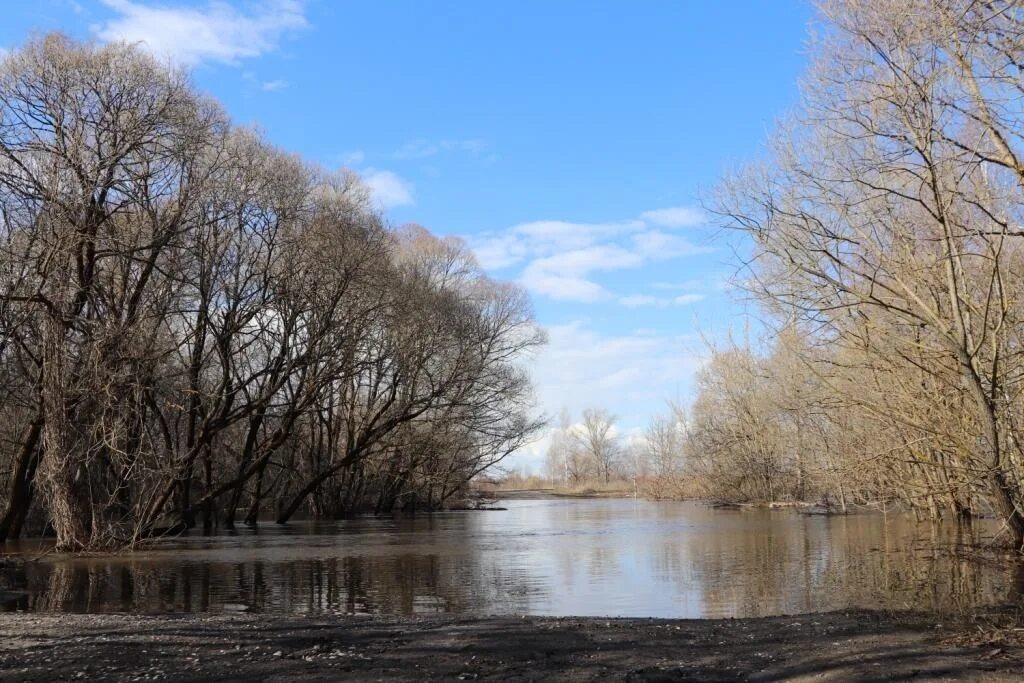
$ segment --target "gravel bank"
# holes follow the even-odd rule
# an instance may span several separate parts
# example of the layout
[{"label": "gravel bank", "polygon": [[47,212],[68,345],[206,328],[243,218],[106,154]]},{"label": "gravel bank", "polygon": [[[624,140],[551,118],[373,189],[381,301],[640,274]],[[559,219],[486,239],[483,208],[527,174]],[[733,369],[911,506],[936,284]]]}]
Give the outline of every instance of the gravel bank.
[{"label": "gravel bank", "polygon": [[1024,647],[990,641],[974,628],[936,623],[934,617],[866,612],[839,612],[758,619],[694,620],[504,617],[487,618],[289,617],[266,615],[186,615],[164,616],[40,614],[0,614],[0,679],[16,681],[93,680],[372,680],[397,681],[469,680],[664,681],[687,680],[966,680],[1019,681],[1024,675]]}]

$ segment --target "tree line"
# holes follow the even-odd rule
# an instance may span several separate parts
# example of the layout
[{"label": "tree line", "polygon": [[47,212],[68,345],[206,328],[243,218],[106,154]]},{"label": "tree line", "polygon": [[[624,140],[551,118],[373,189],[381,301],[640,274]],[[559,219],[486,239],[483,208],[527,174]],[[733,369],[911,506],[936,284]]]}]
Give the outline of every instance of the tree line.
[{"label": "tree line", "polygon": [[1024,80],[1024,8],[1014,1],[846,0],[819,4],[823,20],[799,107],[778,126],[764,158],[727,176],[710,208],[744,237],[743,281],[779,334],[764,350],[734,344],[713,351],[698,380],[698,395],[686,419],[685,467],[703,493],[755,500],[827,496],[840,504],[893,500],[933,516],[965,517],[990,511],[1004,522],[1007,536],[1018,548],[1024,545],[1024,165]]},{"label": "tree line", "polygon": [[299,513],[333,517],[355,510],[437,507],[461,493],[469,480],[531,438],[541,425],[533,413],[531,385],[520,361],[544,340],[522,289],[487,277],[461,241],[433,236],[418,225],[392,229],[374,207],[367,189],[353,173],[327,171],[269,144],[257,131],[232,124],[218,103],[199,93],[187,74],[124,44],[97,46],[50,34],[0,58],[0,526],[0,540],[49,526],[63,551],[123,546],[168,529],[250,523],[268,515],[283,523]]},{"label": "tree line", "polygon": [[[595,407],[584,407],[577,422],[568,410],[563,408],[558,425],[551,430],[550,441],[545,454],[544,473],[546,480],[537,483],[579,490],[594,489],[638,492],[641,485],[646,496],[658,498],[687,497],[684,491],[687,475],[683,466],[688,460],[686,441],[686,409],[680,404],[670,403],[667,414],[653,418],[645,431],[639,432],[621,429],[618,424],[618,417],[606,409]],[[508,483],[528,479],[519,473],[513,472]]]},{"label": "tree line", "polygon": [[642,443],[656,495],[716,497],[746,501],[821,500],[838,507],[865,503],[898,504],[932,517],[998,516],[1011,543],[1024,548],[1024,149],[1024,7],[1013,1],[933,0],[827,0],[819,5],[822,20],[798,108],[779,124],[762,159],[727,175],[709,205],[724,227],[740,234],[740,281],[757,302],[775,336],[759,348],[732,343],[710,349],[692,406],[654,421]]}]

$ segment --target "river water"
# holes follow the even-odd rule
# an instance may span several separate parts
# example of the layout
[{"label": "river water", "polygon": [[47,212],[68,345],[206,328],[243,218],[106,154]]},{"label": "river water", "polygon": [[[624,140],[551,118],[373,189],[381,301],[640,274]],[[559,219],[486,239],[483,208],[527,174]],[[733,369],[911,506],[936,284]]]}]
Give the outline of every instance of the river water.
[{"label": "river water", "polygon": [[189,535],[159,542],[152,550],[115,556],[72,558],[43,554],[40,544],[7,545],[0,567],[0,610],[168,613],[250,611],[297,614],[372,613],[407,614],[434,613],[684,617],[746,617],[855,608],[969,610],[978,606],[1022,602],[1024,570],[1000,563],[967,559],[955,552],[960,543],[990,541],[998,527],[979,521],[968,531],[915,523],[911,516],[863,514],[840,517],[807,516],[791,511],[716,511],[695,503],[651,502],[627,499],[505,500],[506,511],[449,512],[412,518],[361,518],[328,523],[303,522],[215,536]]}]

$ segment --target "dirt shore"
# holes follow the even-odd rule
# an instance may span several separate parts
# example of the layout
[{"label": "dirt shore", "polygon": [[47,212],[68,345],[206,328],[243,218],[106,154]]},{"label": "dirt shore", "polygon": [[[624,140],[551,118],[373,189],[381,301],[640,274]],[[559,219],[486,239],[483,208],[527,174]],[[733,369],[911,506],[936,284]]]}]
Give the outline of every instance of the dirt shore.
[{"label": "dirt shore", "polygon": [[263,615],[172,616],[0,614],[0,679],[16,681],[95,680],[372,680],[395,681],[473,680],[657,681],[794,680],[960,680],[1019,681],[1024,675],[1024,647],[992,639],[975,626],[942,624],[927,615],[887,615],[875,612],[840,612],[759,619],[699,620],[504,617],[484,618],[405,618],[371,617],[300,618]]}]

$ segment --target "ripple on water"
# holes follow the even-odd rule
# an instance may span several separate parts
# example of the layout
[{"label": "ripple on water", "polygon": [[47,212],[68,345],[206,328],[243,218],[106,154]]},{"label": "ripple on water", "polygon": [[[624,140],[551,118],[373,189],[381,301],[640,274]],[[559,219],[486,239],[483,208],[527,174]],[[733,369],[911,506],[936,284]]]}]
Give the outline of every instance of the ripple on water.
[{"label": "ripple on water", "polygon": [[810,518],[791,511],[720,511],[689,503],[579,499],[506,501],[507,511],[443,513],[410,519],[362,518],[326,523],[298,523],[216,536],[189,535],[163,540],[144,552],[89,558],[44,556],[40,561],[23,561],[46,549],[38,543],[23,543],[21,559],[0,565],[0,609],[87,612],[274,612],[300,614],[371,613],[423,614],[432,613],[703,617],[738,617],[853,608],[965,610],[979,606],[1019,601],[1024,584],[1024,567],[966,560],[952,551],[957,545],[991,536],[996,528],[986,521],[965,532],[952,525],[935,530],[908,517],[873,515]]}]

